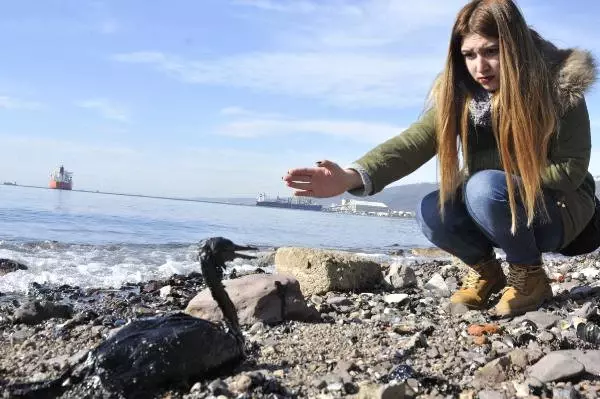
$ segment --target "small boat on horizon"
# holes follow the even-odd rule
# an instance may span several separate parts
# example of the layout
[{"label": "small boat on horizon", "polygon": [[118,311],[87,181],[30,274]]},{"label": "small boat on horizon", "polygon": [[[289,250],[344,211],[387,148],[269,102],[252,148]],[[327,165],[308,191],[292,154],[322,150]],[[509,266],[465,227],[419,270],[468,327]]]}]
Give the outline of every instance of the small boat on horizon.
[{"label": "small boat on horizon", "polygon": [[53,171],[50,176],[49,188],[52,189],[68,190],[72,190],[73,182],[72,176],[72,172],[65,170],[63,165]]},{"label": "small boat on horizon", "polygon": [[2,185],[6,185],[17,186],[17,185],[16,181],[10,182],[12,181],[6,181],[2,183],[4,184]]}]

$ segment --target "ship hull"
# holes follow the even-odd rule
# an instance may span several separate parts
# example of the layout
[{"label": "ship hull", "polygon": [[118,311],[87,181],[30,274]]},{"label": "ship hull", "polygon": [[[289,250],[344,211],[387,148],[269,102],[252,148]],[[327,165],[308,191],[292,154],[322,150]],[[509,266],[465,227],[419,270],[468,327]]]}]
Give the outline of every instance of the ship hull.
[{"label": "ship hull", "polygon": [[68,190],[72,190],[72,183],[70,182],[63,182],[52,180],[51,180],[49,184],[49,188],[52,189]]},{"label": "ship hull", "polygon": [[300,204],[287,202],[267,201],[258,201],[255,206],[272,207],[290,209],[308,210],[315,211],[322,211],[322,205],[314,204]]}]

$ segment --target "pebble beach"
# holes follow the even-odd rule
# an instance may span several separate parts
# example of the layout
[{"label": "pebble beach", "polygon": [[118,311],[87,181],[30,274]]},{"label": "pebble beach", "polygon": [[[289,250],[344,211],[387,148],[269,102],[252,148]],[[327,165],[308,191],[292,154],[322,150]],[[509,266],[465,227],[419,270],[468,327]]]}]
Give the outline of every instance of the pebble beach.
[{"label": "pebble beach", "polygon": [[[547,272],[552,281],[555,298],[537,311],[510,319],[494,319],[485,312],[450,306],[449,296],[459,283],[465,268],[452,260],[436,258],[432,253],[431,258],[407,263],[402,268],[403,278],[393,284],[383,281],[367,292],[329,292],[305,297],[306,304],[319,312],[321,320],[313,322],[285,321],[276,324],[256,323],[242,327],[248,350],[247,360],[225,374],[198,381],[183,381],[152,393],[155,398],[388,398],[394,397],[437,398],[597,398],[600,391],[600,352],[598,343],[577,336],[577,325],[600,323],[598,308],[600,301],[599,254],[546,261]],[[0,295],[0,390],[5,397],[12,397],[11,388],[18,384],[52,380],[63,374],[93,348],[124,325],[138,318],[180,312],[197,293],[205,288],[202,276],[196,272],[185,275],[174,275],[167,279],[127,285],[117,289],[98,289],[69,286],[49,287],[33,283],[26,295]],[[123,397],[89,380],[72,385],[68,380],[58,397],[70,398]],[[254,260],[258,272],[270,266],[271,255]],[[390,265],[381,265],[388,274]],[[237,275],[229,269],[230,278]]]}]

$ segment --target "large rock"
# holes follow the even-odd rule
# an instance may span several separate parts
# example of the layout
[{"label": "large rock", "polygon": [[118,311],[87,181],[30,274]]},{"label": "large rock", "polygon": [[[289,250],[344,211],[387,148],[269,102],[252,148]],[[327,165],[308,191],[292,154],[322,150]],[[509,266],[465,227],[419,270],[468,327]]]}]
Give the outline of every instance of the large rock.
[{"label": "large rock", "polygon": [[[241,324],[253,324],[257,322],[272,324],[287,320],[313,321],[319,319],[319,314],[315,308],[307,306],[298,281],[291,276],[279,274],[274,275],[266,274],[254,274],[223,282],[226,290],[237,310],[239,319]],[[193,316],[208,320],[218,321],[223,318],[222,312],[212,297],[209,290],[205,289],[195,296],[187,305],[185,312]]]},{"label": "large rock", "polygon": [[585,371],[584,365],[575,359],[578,351],[557,351],[549,353],[529,369],[529,375],[543,382],[549,382],[569,379],[578,375]]},{"label": "large rock", "polygon": [[299,281],[302,291],[306,295],[321,294],[331,291],[347,291],[370,290],[378,283],[382,281],[382,273],[380,264],[351,253],[339,251],[290,247],[277,249],[275,260],[275,266],[277,272],[293,275]]}]

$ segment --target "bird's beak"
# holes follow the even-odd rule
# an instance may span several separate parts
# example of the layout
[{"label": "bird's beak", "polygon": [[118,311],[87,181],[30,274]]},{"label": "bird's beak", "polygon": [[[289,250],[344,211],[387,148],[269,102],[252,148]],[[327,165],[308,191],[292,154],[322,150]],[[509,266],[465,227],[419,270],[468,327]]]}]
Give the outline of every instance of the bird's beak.
[{"label": "bird's beak", "polygon": [[242,246],[235,244],[234,245],[235,256],[236,258],[247,259],[253,259],[256,257],[255,256],[244,254],[239,253],[238,251],[256,251],[258,248],[250,246]]}]

